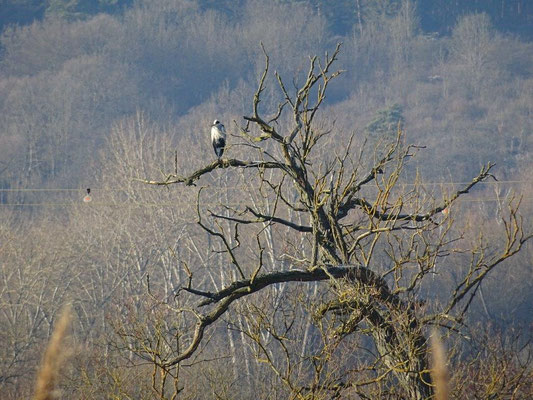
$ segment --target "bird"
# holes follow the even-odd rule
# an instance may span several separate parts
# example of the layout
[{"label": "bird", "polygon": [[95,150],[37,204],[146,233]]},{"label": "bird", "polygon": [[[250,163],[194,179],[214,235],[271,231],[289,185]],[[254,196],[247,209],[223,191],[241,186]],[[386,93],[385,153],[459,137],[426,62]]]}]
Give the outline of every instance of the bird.
[{"label": "bird", "polygon": [[92,201],[92,199],[90,195],[91,189],[89,188],[86,189],[87,194],[83,199],[84,202],[87,203]]},{"label": "bird", "polygon": [[224,125],[218,120],[215,120],[211,128],[211,138],[214,150],[217,157],[219,161],[223,154],[226,142],[226,133]]}]

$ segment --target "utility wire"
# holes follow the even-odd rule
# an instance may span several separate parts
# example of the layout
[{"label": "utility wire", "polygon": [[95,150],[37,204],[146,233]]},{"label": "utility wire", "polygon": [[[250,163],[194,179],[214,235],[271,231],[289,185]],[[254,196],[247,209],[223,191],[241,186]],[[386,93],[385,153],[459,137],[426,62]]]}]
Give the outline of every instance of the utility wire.
[{"label": "utility wire", "polygon": [[[114,202],[101,202],[95,201],[91,198],[87,204],[89,206],[120,207],[181,207],[180,203],[164,202],[136,202],[132,201]],[[6,202],[4,203],[0,202],[0,206],[7,207],[71,207],[80,205],[81,201],[69,201],[67,202],[22,202],[14,203]],[[0,192],[9,193],[15,193],[19,192],[26,193],[72,192],[75,193],[88,191],[83,188],[0,188]],[[424,183],[398,183],[397,185],[401,187],[420,185],[421,187],[428,186],[435,186],[452,185],[456,186],[468,184],[472,182],[428,182]],[[477,185],[488,184],[532,184],[533,181],[523,180],[505,180],[501,181],[488,181],[478,182]],[[501,198],[463,198],[457,200],[456,203],[465,202],[482,202],[484,203],[501,201]],[[94,197],[94,192],[126,192],[132,188],[104,187],[102,188],[91,188]],[[238,186],[214,187],[218,190],[249,190],[249,186],[244,185]],[[224,204],[227,206],[232,207],[242,206],[243,202],[233,202]],[[214,206],[222,204],[210,202],[202,204],[208,206]],[[521,197],[522,201],[528,201],[533,200],[533,197]],[[141,189],[154,191],[154,188],[146,186]],[[365,189],[372,188],[378,189],[373,186],[367,186]],[[135,188],[136,191],[142,188]]]},{"label": "utility wire", "polygon": [[[63,191],[72,192],[86,191],[86,188],[0,188],[0,192],[59,192]],[[413,186],[417,185],[422,187],[427,186],[452,185],[467,185],[471,183],[471,181],[467,182],[436,182],[414,183],[397,183],[398,186]],[[533,184],[533,181],[523,180],[500,180],[496,181],[487,181],[477,182],[476,185],[491,184],[489,185],[508,184]],[[124,191],[131,190],[128,188],[97,188],[91,187],[91,190],[98,191]],[[242,186],[232,186],[220,187],[223,189],[249,189],[249,186],[244,185]],[[153,186],[147,186],[141,189],[144,190],[154,190]],[[142,188],[139,187],[134,190],[139,190]],[[367,188],[373,186],[366,186]]]},{"label": "utility wire", "polygon": [[[158,203],[140,202],[133,202],[129,201],[113,203],[109,202],[98,202],[92,201],[87,203],[86,207],[98,206],[123,208],[128,207],[182,207],[182,203],[178,202],[173,203],[167,202]],[[34,207],[39,206],[62,207],[71,207],[83,205],[81,200],[77,202],[49,202],[27,203],[0,203],[0,207]],[[502,198],[481,198],[477,199],[459,199],[453,202],[454,204],[463,203],[478,203],[501,202]],[[222,205],[230,207],[236,207],[241,206],[246,202],[244,201],[237,203],[225,203],[203,202],[202,206],[215,206]],[[533,200],[533,197],[521,197],[522,202],[528,202]]]}]

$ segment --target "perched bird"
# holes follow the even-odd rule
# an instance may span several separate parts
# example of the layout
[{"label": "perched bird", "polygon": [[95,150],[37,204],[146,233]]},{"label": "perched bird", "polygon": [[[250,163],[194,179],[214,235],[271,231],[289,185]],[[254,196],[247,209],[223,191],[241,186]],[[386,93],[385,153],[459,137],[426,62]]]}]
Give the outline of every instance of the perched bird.
[{"label": "perched bird", "polygon": [[211,138],[214,150],[219,160],[222,157],[224,150],[226,142],[226,133],[224,125],[219,121],[215,120],[211,128]]},{"label": "perched bird", "polygon": [[89,188],[86,189],[87,194],[83,199],[84,202],[87,203],[92,201],[92,199],[90,195],[91,189]]}]

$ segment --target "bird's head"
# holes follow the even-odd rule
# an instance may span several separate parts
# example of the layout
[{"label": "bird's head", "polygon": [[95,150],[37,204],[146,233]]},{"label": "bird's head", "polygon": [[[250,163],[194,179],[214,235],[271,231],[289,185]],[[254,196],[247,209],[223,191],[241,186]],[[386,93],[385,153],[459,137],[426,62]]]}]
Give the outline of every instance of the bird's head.
[{"label": "bird's head", "polygon": [[220,122],[220,121],[216,119],[215,121],[214,119],[213,126],[214,126],[218,125]]}]

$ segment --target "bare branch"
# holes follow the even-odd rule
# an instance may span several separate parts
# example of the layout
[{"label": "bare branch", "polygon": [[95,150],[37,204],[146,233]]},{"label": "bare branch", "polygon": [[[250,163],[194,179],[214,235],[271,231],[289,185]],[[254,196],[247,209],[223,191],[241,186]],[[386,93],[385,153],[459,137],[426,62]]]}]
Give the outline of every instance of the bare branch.
[{"label": "bare branch", "polygon": [[200,316],[191,342],[185,351],[174,358],[163,363],[165,368],[172,366],[192,356],[198,347],[203,337],[206,328],[220,318],[234,301],[263,289],[271,285],[286,282],[304,282],[329,280],[332,276],[336,279],[346,279],[374,287],[377,295],[383,301],[400,304],[399,300],[389,292],[386,283],[372,271],[365,267],[350,265],[332,266],[321,268],[315,268],[311,270],[297,270],[279,271],[257,276],[252,279],[246,279],[234,282],[227,287],[215,293],[200,291],[188,288],[182,290],[208,298],[198,304],[199,307],[221,302],[216,308],[208,314]]},{"label": "bare branch", "polygon": [[218,168],[225,168],[236,167],[247,168],[270,169],[280,169],[284,170],[288,167],[280,162],[258,161],[243,161],[235,159],[220,159],[192,173],[191,175],[184,177],[173,174],[169,175],[164,181],[159,181],[135,178],[133,179],[136,181],[151,185],[164,186],[168,186],[174,184],[183,183],[188,186],[195,185],[195,181],[199,180],[204,175]]},{"label": "bare branch", "polygon": [[352,198],[341,207],[340,206],[338,217],[341,218],[347,215],[348,210],[350,210],[356,207],[360,207],[366,210],[372,210],[372,217],[384,221],[400,221],[409,220],[419,222],[427,221],[433,216],[445,209],[462,195],[467,193],[478,183],[492,176],[489,172],[494,165],[489,163],[487,166],[483,167],[480,173],[466,186],[462,189],[455,192],[450,199],[445,201],[444,204],[436,207],[423,214],[414,213],[402,214],[392,214],[378,211],[369,201],[361,198]]},{"label": "bare branch", "polygon": [[251,212],[258,219],[252,220],[248,220],[216,214],[210,211],[211,216],[216,218],[223,219],[239,223],[246,224],[251,224],[267,222],[273,222],[278,223],[300,232],[312,232],[312,228],[307,226],[302,226],[278,217],[265,215],[257,212],[246,206],[247,211]]}]

